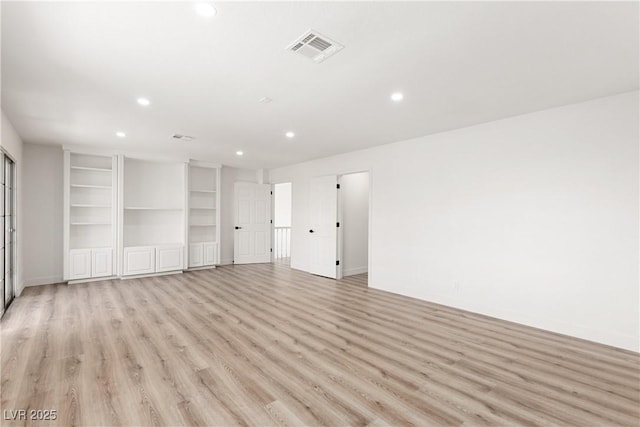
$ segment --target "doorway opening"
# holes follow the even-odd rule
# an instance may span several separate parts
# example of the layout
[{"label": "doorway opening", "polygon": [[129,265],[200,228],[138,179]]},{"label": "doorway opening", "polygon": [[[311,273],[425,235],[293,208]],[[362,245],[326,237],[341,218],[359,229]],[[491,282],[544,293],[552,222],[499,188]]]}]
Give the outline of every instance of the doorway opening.
[{"label": "doorway opening", "polygon": [[279,264],[290,265],[291,253],[291,219],[292,207],[291,203],[292,199],[292,183],[287,183],[274,184],[274,228],[273,251],[273,262]]},{"label": "doorway opening", "polygon": [[309,263],[307,271],[312,274],[334,279],[341,279],[346,276],[350,282],[368,285],[370,247],[369,243],[370,191],[370,171],[362,171],[335,175],[316,176],[311,179],[309,191],[310,212],[308,236],[309,250]]},{"label": "doorway opening", "polygon": [[369,172],[357,172],[343,175],[339,177],[339,189],[338,193],[339,199],[338,207],[339,215],[338,241],[339,261],[340,259],[338,277],[352,277],[364,283],[368,283],[369,245],[369,209],[370,181]]},{"label": "doorway opening", "polygon": [[2,233],[2,247],[0,257],[0,270],[2,274],[1,284],[2,292],[2,303],[0,314],[4,314],[9,305],[13,300],[15,296],[15,270],[14,266],[15,258],[15,180],[16,176],[15,171],[15,162],[5,154],[3,152],[0,156],[0,171],[1,179],[0,210],[2,217],[2,224],[4,228],[4,233]]}]

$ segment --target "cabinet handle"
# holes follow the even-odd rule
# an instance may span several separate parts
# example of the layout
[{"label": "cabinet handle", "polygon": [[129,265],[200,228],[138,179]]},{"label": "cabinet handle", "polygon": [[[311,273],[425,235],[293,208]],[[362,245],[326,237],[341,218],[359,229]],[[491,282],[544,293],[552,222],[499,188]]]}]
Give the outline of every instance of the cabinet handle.
[{"label": "cabinet handle", "polygon": [[312,228],[311,230],[310,228],[309,233],[314,233],[315,232]]},{"label": "cabinet handle", "polygon": [[235,229],[238,230],[242,228],[243,227],[235,226]]}]

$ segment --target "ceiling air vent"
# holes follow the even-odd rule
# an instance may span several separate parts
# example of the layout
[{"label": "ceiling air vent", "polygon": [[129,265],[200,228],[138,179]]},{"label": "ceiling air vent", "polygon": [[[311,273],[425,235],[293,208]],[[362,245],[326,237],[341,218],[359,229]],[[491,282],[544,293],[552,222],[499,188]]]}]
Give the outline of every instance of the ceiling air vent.
[{"label": "ceiling air vent", "polygon": [[314,30],[309,30],[287,47],[287,50],[298,53],[313,60],[314,62],[319,63],[343,49],[344,46],[320,34]]},{"label": "ceiling air vent", "polygon": [[181,134],[180,134],[177,133],[172,135],[172,138],[176,140],[184,141],[186,142],[191,141],[195,139],[195,137]]}]

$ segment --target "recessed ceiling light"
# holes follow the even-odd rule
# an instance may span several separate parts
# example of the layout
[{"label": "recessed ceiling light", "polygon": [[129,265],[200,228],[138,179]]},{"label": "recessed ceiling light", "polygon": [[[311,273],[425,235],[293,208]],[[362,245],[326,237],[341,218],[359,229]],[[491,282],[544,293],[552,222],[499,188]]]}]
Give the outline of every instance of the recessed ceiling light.
[{"label": "recessed ceiling light", "polygon": [[396,92],[391,95],[391,99],[396,102],[402,101],[404,96],[403,95],[401,92]]},{"label": "recessed ceiling light", "polygon": [[236,155],[241,156],[243,156],[244,152],[243,154],[243,151],[238,151],[237,150]]},{"label": "recessed ceiling light", "polygon": [[149,106],[150,104],[150,100],[142,97],[137,99],[137,103],[142,106]]},{"label": "recessed ceiling light", "polygon": [[195,11],[200,15],[204,17],[211,17],[215,16],[217,12],[213,5],[210,3],[197,3],[194,7]]},{"label": "recessed ceiling light", "polygon": [[122,138],[126,137],[126,133],[121,131],[117,131],[115,134],[117,137]]},{"label": "recessed ceiling light", "polygon": [[295,137],[295,133],[291,131],[289,131],[285,133],[285,135],[287,138],[291,138]]}]

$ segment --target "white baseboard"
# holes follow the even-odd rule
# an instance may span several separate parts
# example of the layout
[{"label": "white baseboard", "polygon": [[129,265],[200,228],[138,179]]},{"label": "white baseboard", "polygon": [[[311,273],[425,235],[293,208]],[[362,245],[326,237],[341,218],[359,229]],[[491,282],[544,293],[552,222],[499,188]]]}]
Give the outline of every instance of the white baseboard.
[{"label": "white baseboard", "polygon": [[343,277],[350,276],[359,274],[363,274],[368,272],[368,268],[369,267],[365,266],[363,267],[359,267],[347,269],[343,269]]},{"label": "white baseboard", "polygon": [[168,275],[183,274],[183,270],[177,270],[175,271],[164,272],[147,274],[133,275],[122,276],[118,279],[123,280],[136,279],[149,277],[166,276]]},{"label": "white baseboard", "polygon": [[191,267],[185,270],[186,271],[195,271],[211,269],[215,269],[216,267],[216,265],[210,265],[206,266],[196,267]]},{"label": "white baseboard", "polygon": [[98,282],[100,281],[115,280],[119,278],[116,276],[105,276],[107,277],[91,278],[74,280],[70,280],[67,282],[69,285],[85,283]]},{"label": "white baseboard", "polygon": [[221,259],[220,261],[220,265],[229,265],[233,264],[233,259]]},{"label": "white baseboard", "polygon": [[510,307],[500,307],[479,303],[477,299],[455,299],[450,295],[439,293],[408,292],[404,289],[397,289],[387,286],[381,286],[374,282],[370,282],[368,287],[396,294],[431,302],[445,306],[454,308],[539,329],[603,344],[636,352],[640,351],[640,341],[637,335],[628,335],[609,330],[595,328],[583,325],[570,319],[554,318],[547,316],[533,317],[529,315],[525,315],[520,311],[515,311]]},{"label": "white baseboard", "polygon": [[40,277],[29,279],[25,279],[24,282],[23,288],[34,286],[40,286],[44,285],[61,283],[65,283],[62,277],[58,276],[49,276],[47,277]]}]

